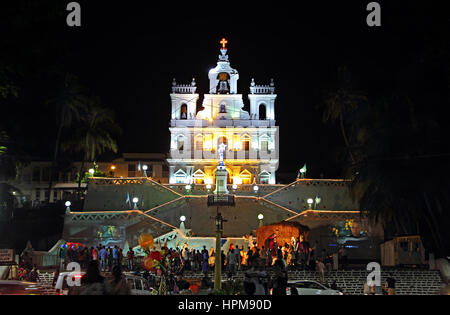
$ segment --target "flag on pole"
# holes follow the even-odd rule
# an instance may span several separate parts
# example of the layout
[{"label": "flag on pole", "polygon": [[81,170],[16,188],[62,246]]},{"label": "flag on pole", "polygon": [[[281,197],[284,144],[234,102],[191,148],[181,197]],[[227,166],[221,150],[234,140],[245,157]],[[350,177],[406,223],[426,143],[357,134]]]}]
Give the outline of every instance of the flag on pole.
[{"label": "flag on pole", "polygon": [[301,176],[299,177],[304,178],[307,170],[306,164],[306,162],[302,168],[301,168],[299,172]]},{"label": "flag on pole", "polygon": [[320,203],[321,201],[321,199],[318,193],[317,192],[315,199],[315,203],[316,205]]},{"label": "flag on pole", "polygon": [[131,207],[131,202],[129,194],[129,192],[127,192],[126,204],[129,204]]}]

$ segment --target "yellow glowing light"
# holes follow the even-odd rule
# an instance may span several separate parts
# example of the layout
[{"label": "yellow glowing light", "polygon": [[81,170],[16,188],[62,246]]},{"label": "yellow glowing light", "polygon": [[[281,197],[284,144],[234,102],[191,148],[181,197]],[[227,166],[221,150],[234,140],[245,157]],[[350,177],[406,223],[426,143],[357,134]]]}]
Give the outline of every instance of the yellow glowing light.
[{"label": "yellow glowing light", "polygon": [[220,41],[220,44],[222,44],[222,48],[226,48],[226,44],[229,42],[224,38]]},{"label": "yellow glowing light", "polygon": [[205,177],[204,182],[206,185],[211,185],[213,184],[213,180],[212,177]]},{"label": "yellow glowing light", "polygon": [[111,168],[111,170],[115,170],[116,168],[116,166],[112,165]]},{"label": "yellow glowing light", "polygon": [[233,183],[237,185],[241,185],[242,184],[242,180],[239,176],[235,176],[234,178],[233,176]]}]

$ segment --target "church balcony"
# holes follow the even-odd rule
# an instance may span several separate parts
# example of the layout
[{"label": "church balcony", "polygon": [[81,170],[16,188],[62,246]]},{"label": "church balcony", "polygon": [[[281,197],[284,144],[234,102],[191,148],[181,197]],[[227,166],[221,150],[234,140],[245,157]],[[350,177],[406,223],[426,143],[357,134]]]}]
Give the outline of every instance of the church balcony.
[{"label": "church balcony", "polygon": [[196,119],[186,120],[177,120],[173,119],[175,120],[171,120],[170,126],[173,127],[221,127],[219,128],[226,127],[275,127],[275,120],[243,120],[239,119],[227,120],[214,120],[212,121]]},{"label": "church balcony", "polygon": [[172,86],[172,93],[179,94],[194,94],[196,90],[197,87],[196,86],[188,85],[181,85],[183,84],[179,85]]},{"label": "church balcony", "polygon": [[253,94],[274,94],[275,90],[275,88],[274,86],[266,85],[256,85],[250,87],[250,93]]}]

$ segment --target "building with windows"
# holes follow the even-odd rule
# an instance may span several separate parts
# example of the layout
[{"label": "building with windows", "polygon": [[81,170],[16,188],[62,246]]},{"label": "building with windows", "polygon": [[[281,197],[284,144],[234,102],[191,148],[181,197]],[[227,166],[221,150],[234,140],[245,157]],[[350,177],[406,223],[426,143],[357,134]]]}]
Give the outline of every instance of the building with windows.
[{"label": "building with windows", "polygon": [[227,53],[226,40],[221,40],[222,46],[216,67],[209,71],[209,92],[204,95],[202,102],[203,110],[197,111],[197,104],[199,100],[195,79],[189,84],[177,84],[175,78],[172,83],[170,132],[171,136],[169,166],[169,182],[173,184],[214,184],[218,161],[218,146],[222,144],[226,145],[224,155],[224,163],[227,173],[227,183],[240,185],[256,183],[267,184],[276,184],[275,172],[278,166],[278,130],[275,119],[275,104],[276,96],[273,78],[269,85],[256,85],[252,78],[248,97],[250,112],[244,111],[243,95],[238,93],[238,84],[239,74],[237,70],[232,68]]},{"label": "building with windows", "polygon": [[[288,184],[277,184],[275,174],[278,164],[278,129],[276,125],[274,108],[276,98],[274,82],[264,86],[257,85],[251,79],[248,111],[244,110],[243,95],[239,94],[237,84],[239,76],[237,70],[231,68],[225,45],[226,41],[222,40],[221,54],[215,68],[209,71],[209,92],[203,96],[202,110],[197,111],[198,94],[195,80],[186,85],[180,85],[174,80],[171,94],[172,108],[170,124],[170,151],[167,160],[167,181],[158,181],[156,173],[149,177],[142,173],[142,156],[124,156],[122,161],[114,161],[116,169],[105,177],[92,177],[89,181],[82,211],[66,211],[63,239],[93,246],[98,244],[122,246],[126,251],[130,246],[139,251],[139,237],[144,233],[150,233],[157,243],[175,247],[189,246],[196,249],[215,246],[216,226],[214,219],[218,212],[227,220],[223,225],[222,249],[226,251],[230,244],[243,246],[246,250],[253,245],[258,227],[288,223],[299,224],[308,229],[307,241],[316,248],[316,253],[333,252],[345,245],[350,259],[380,259],[379,243],[384,239],[382,226],[368,220],[357,201],[351,198],[350,189],[351,181],[343,179],[311,179],[306,177],[306,167],[302,168],[301,177]],[[268,239],[256,239],[258,246],[265,245]],[[210,202],[220,200],[234,201],[221,204]],[[154,173],[160,167],[155,165],[151,167]]]},{"label": "building with windows", "polygon": [[[10,180],[0,179],[0,183],[7,183],[13,187],[17,188],[17,192],[23,199],[31,202],[33,206],[37,206],[43,203],[53,203],[59,200],[69,200],[78,188],[77,178],[81,165],[80,161],[73,162],[64,169],[53,174],[52,186],[49,191],[50,174],[50,170],[52,162],[44,159],[33,159],[29,164],[20,170],[15,179]],[[124,153],[119,157],[110,161],[95,162],[98,172],[105,174],[105,177],[129,178],[142,177],[148,177],[159,183],[168,183],[169,175],[169,169],[166,160],[168,154],[158,153]],[[95,166],[93,162],[85,162],[84,169],[87,171]],[[81,183],[81,188],[86,189],[87,183]]]}]

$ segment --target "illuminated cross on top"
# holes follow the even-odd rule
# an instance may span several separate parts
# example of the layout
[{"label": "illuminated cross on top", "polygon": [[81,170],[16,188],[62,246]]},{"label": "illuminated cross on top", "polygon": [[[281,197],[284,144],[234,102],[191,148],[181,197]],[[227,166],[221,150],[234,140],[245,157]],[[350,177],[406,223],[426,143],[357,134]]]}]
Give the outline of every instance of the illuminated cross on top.
[{"label": "illuminated cross on top", "polygon": [[222,43],[222,48],[227,48],[225,47],[228,42],[224,37],[220,42],[221,45]]}]

